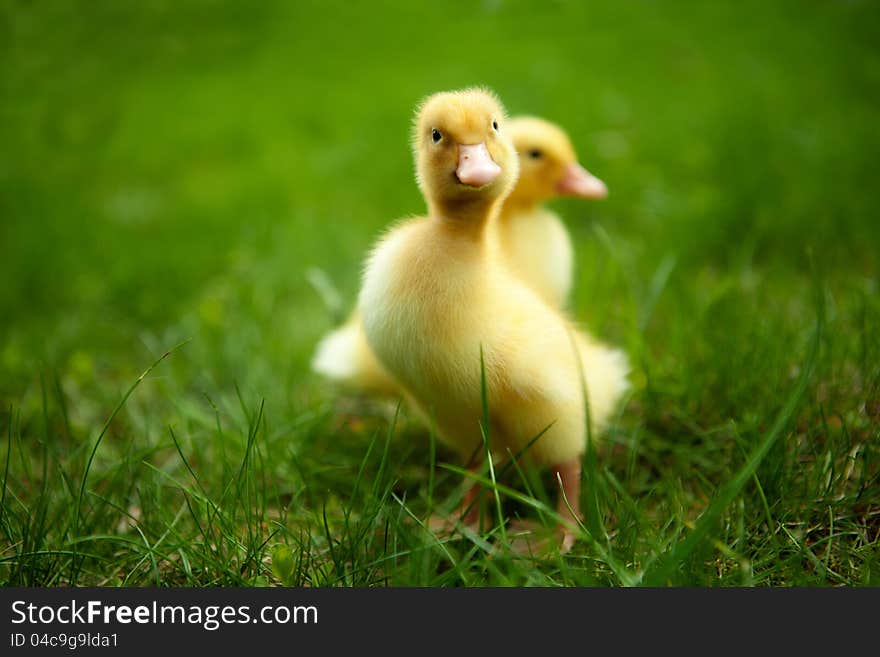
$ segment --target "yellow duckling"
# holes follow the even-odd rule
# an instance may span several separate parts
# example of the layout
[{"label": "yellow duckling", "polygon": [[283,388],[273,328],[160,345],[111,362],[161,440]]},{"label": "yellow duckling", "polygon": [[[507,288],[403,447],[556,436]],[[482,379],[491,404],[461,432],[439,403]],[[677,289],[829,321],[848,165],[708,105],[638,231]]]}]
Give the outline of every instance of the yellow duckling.
[{"label": "yellow duckling", "polygon": [[[545,432],[527,451],[536,462],[551,466],[562,485],[558,510],[569,521],[579,508],[581,461],[587,439],[584,379],[586,384],[592,426],[596,431],[606,423],[627,386],[626,356],[589,338],[511,272],[487,230],[518,179],[517,152],[506,133],[504,109],[494,96],[478,88],[432,95],[419,108],[413,135],[418,182],[428,204],[428,215],[400,223],[381,239],[368,258],[358,303],[368,344],[387,370],[436,425],[440,438],[466,458],[481,452],[481,369],[484,369],[490,412],[490,447],[493,453],[519,453],[538,433]],[[569,548],[574,540],[571,522],[563,523],[563,549]]]},{"label": "yellow duckling", "polygon": [[[573,262],[573,250],[568,232],[558,216],[543,206],[545,201],[561,195],[576,196],[587,199],[601,199],[607,195],[607,187],[578,164],[576,154],[566,133],[556,125],[540,118],[524,116],[508,120],[506,129],[519,155],[520,175],[512,193],[505,200],[498,220],[495,224],[503,255],[513,272],[532,287],[534,291],[555,307],[563,307],[571,289]],[[354,311],[344,325],[325,336],[318,345],[312,363],[313,370],[331,380],[363,393],[394,396],[400,394],[399,387],[371,351],[364,336],[359,312]]]},{"label": "yellow duckling", "polygon": [[591,174],[578,163],[575,151],[566,133],[558,126],[540,118],[525,116],[508,120],[507,131],[519,155],[520,178],[513,191],[504,203],[497,224],[497,233],[505,258],[515,274],[532,287],[537,294],[557,308],[566,305],[571,288],[573,267],[573,249],[567,229],[557,215],[543,206],[544,202],[561,195],[575,196],[587,199],[601,199],[607,197],[607,188],[603,182]]}]

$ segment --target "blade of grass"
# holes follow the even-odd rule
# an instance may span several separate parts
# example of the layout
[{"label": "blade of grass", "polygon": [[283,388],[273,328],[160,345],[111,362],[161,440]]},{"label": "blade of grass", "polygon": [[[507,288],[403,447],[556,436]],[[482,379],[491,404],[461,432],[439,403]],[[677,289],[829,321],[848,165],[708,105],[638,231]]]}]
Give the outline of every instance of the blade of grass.
[{"label": "blade of grass", "polygon": [[503,541],[507,543],[506,529],[500,497],[498,492],[493,460],[490,444],[490,414],[483,348],[481,344],[480,350],[481,384],[481,398],[482,410],[481,435],[483,442],[484,455],[488,466],[488,470],[495,502],[498,525]]},{"label": "blade of grass", "polygon": [[0,491],[0,517],[7,540],[11,545],[12,537],[8,524],[6,505],[5,506],[6,493],[9,486],[9,467],[12,450],[12,439],[14,414],[12,405],[10,405],[9,414],[9,420],[7,436],[7,450],[5,462],[2,491]]}]

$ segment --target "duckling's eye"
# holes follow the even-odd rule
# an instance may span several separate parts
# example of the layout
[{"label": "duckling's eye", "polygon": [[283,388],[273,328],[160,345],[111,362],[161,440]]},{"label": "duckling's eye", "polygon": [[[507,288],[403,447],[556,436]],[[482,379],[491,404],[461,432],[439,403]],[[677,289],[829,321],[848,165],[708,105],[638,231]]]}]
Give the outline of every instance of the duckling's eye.
[{"label": "duckling's eye", "polygon": [[543,153],[538,149],[532,149],[528,152],[528,156],[533,159],[540,159],[543,155]]},{"label": "duckling's eye", "polygon": [[442,133],[441,135],[440,131],[435,128],[431,132],[432,140],[435,144],[436,143],[440,142],[442,138]]},{"label": "duckling's eye", "polygon": [[493,129],[497,132],[499,128],[497,120],[493,120],[492,125]]}]

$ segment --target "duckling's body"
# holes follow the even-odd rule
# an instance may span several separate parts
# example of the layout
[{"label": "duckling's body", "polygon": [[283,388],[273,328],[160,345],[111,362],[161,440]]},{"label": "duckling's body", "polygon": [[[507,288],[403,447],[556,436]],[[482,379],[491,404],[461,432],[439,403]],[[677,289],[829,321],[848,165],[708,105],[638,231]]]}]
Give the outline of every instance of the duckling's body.
[{"label": "duckling's body", "polygon": [[496,249],[486,240],[460,234],[460,228],[444,225],[444,219],[428,217],[409,221],[395,229],[379,243],[369,261],[360,301],[368,341],[388,370],[408,390],[424,412],[436,422],[441,439],[467,459],[482,446],[479,424],[482,418],[481,376],[481,350],[490,410],[492,450],[500,454],[519,452],[535,435],[550,427],[528,452],[540,463],[551,464],[577,459],[585,450],[586,440],[581,367],[586,381],[594,430],[605,425],[626,385],[626,360],[622,353],[605,347],[583,334],[504,267]]},{"label": "duckling's body", "polygon": [[[440,438],[467,459],[481,447],[480,421],[482,417],[481,377],[484,370],[490,413],[490,447],[495,453],[518,452],[543,431],[527,453],[538,462],[552,466],[563,482],[559,510],[566,517],[577,514],[580,480],[580,458],[586,447],[587,422],[583,391],[586,382],[592,427],[597,430],[605,424],[626,387],[626,357],[583,334],[511,271],[489,229],[516,180],[518,167],[515,148],[500,126],[504,113],[496,99],[477,89],[435,95],[427,100],[419,113],[414,138],[419,183],[428,201],[429,216],[402,222],[380,241],[367,261],[359,305],[367,341],[391,376],[405,388],[426,415],[434,419]],[[574,535],[567,529],[564,544],[569,547]]]},{"label": "duckling's body", "polygon": [[[497,220],[492,222],[491,239],[497,239],[500,256],[510,271],[552,307],[564,308],[570,293],[573,274],[573,249],[568,231],[560,218],[542,205],[546,201],[560,195],[576,196],[587,199],[602,199],[607,193],[604,184],[580,167],[568,136],[556,124],[534,117],[524,116],[510,119],[506,127],[519,156],[520,175],[512,192],[504,201]],[[402,390],[371,351],[363,333],[360,312],[355,310],[344,325],[325,336],[319,344],[312,362],[313,370],[349,388],[370,394],[399,395]]]}]

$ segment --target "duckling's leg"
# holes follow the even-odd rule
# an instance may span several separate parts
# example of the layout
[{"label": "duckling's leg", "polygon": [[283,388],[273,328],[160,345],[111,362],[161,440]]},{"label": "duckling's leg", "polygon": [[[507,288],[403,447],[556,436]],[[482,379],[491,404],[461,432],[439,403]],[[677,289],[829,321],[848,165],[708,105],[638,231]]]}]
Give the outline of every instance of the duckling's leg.
[{"label": "duckling's leg", "polygon": [[[465,525],[472,528],[476,528],[479,523],[480,511],[480,502],[479,500],[481,489],[480,483],[473,483],[465,492],[459,509],[454,515]],[[471,468],[471,471],[477,471],[477,468]]]},{"label": "duckling's leg", "polygon": [[[481,485],[476,481],[465,489],[462,500],[458,508],[448,516],[443,516],[435,514],[428,519],[428,526],[432,531],[440,533],[451,533],[455,531],[456,524],[459,523],[473,530],[479,530],[480,512],[480,501]],[[468,466],[468,470],[475,473],[480,473],[479,463],[472,461]]]},{"label": "duckling's leg", "polygon": [[577,526],[580,519],[581,463],[579,457],[553,467],[553,472],[560,485],[560,489],[557,506],[557,511],[562,519],[562,529],[563,533],[561,547],[562,552],[569,552],[575,541],[575,533],[571,526]]}]

